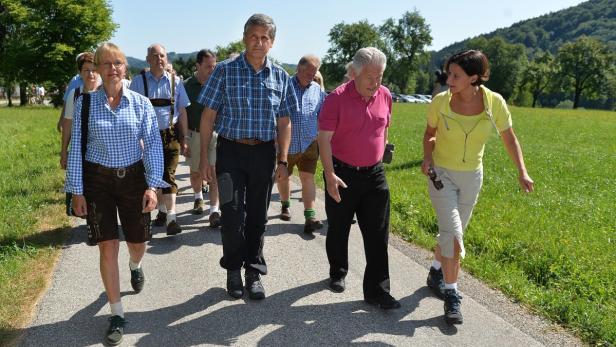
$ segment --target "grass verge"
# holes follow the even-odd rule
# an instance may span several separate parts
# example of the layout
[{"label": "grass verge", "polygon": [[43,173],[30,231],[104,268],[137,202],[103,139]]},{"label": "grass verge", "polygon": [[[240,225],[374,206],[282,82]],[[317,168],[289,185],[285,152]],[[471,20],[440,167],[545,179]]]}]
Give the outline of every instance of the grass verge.
[{"label": "grass verge", "polygon": [[58,166],[58,157],[59,136],[55,131],[55,123],[58,111],[47,108],[0,108],[0,190],[2,201],[0,208],[0,345],[9,345],[31,318],[35,303],[48,284],[50,276],[60,252],[60,248],[69,228],[68,220],[63,214],[63,194],[59,192],[63,181],[63,173]]}]

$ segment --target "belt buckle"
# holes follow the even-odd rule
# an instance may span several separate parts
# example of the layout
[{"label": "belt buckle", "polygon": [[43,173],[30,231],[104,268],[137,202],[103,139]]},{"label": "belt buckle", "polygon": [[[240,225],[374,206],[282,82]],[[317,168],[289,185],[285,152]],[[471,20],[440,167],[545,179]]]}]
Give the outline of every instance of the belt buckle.
[{"label": "belt buckle", "polygon": [[126,169],[124,168],[120,168],[116,169],[116,176],[121,179],[125,177],[126,173]]}]

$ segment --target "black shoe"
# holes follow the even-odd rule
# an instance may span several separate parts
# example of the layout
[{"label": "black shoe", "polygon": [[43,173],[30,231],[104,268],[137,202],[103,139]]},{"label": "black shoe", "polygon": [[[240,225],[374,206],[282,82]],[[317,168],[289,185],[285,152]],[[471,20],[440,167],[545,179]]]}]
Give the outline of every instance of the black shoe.
[{"label": "black shoe", "polygon": [[316,230],[320,229],[323,227],[323,223],[320,221],[314,218],[307,218],[305,224],[304,229],[304,233],[311,234]]},{"label": "black shoe", "polygon": [[456,324],[463,324],[463,318],[460,309],[461,304],[460,297],[457,292],[453,289],[445,289],[444,292],[444,316],[446,323],[451,325]]},{"label": "black shoe", "polygon": [[156,218],[153,223],[154,226],[158,226],[158,227],[166,225],[167,215],[166,213],[160,211],[159,210]]},{"label": "black shoe", "polygon": [[337,278],[330,277],[329,288],[333,291],[337,293],[341,293],[344,292],[345,288],[345,277]]},{"label": "black shoe", "polygon": [[127,322],[125,319],[117,315],[113,315],[108,319],[110,323],[109,327],[106,334],[106,340],[108,344],[114,346],[118,345],[122,342],[123,336],[123,331],[124,327]]},{"label": "black shoe", "polygon": [[289,207],[282,207],[280,217],[281,220],[285,221],[289,221],[291,220],[291,216]]},{"label": "black shoe", "polygon": [[444,289],[445,284],[443,276],[442,268],[438,270],[431,266],[427,279],[427,285],[438,298],[443,299],[445,298]]},{"label": "black shoe", "polygon": [[194,201],[194,205],[192,210],[192,214],[199,215],[203,214],[204,210],[204,203],[203,199],[197,199]]},{"label": "black shoe", "polygon": [[246,286],[250,299],[255,300],[261,300],[265,298],[265,291],[261,281],[259,272],[252,270],[246,270],[245,274]]},{"label": "black shoe", "polygon": [[209,219],[209,224],[210,228],[217,228],[221,226],[221,217],[220,212],[214,212],[210,214]]},{"label": "black shoe", "polygon": [[400,303],[395,299],[388,293],[383,293],[376,297],[364,297],[364,301],[369,304],[374,305],[381,309],[385,310],[396,309],[401,307]]},{"label": "black shoe", "polygon": [[229,295],[234,298],[241,298],[243,295],[243,285],[241,275],[241,270],[227,270],[227,290]]},{"label": "black shoe", "polygon": [[182,230],[180,226],[177,222],[178,221],[172,220],[167,226],[167,235],[170,236],[178,234],[182,232]]},{"label": "black shoe", "polygon": [[136,293],[140,293],[144,287],[145,279],[143,271],[141,267],[138,268],[134,270],[131,270],[131,285],[133,289]]}]

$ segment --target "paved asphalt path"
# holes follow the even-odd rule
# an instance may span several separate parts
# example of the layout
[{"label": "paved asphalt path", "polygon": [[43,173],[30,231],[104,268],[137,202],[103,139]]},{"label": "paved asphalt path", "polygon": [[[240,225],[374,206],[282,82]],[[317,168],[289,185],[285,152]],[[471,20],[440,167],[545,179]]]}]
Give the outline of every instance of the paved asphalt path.
[{"label": "paved asphalt path", "polygon": [[[232,300],[225,292],[226,272],[218,265],[222,252],[220,231],[208,227],[207,214],[196,216],[189,213],[194,199],[189,184],[187,167],[182,164],[178,169],[179,192],[178,201],[178,219],[185,231],[173,237],[167,237],[163,228],[154,228],[155,235],[149,243],[143,264],[146,280],[145,289],[138,295],[131,290],[127,248],[122,243],[120,249],[121,286],[126,317],[129,322],[125,330],[123,346],[192,346],[196,345],[291,346],[367,345],[374,346],[504,346],[577,345],[579,341],[565,334],[559,329],[529,314],[499,294],[485,287],[468,275],[463,275],[462,281],[464,325],[452,327],[443,322],[443,303],[432,295],[425,285],[429,256],[427,252],[408,245],[392,235],[389,250],[392,293],[403,304],[401,309],[384,312],[364,303],[361,288],[365,261],[361,236],[357,227],[353,226],[349,246],[350,266],[345,293],[337,294],[327,289],[328,265],[325,249],[326,227],[312,236],[303,234],[303,218],[300,188],[295,180],[292,186],[292,222],[283,222],[277,218],[280,209],[279,198],[275,189],[270,207],[264,251],[270,273],[262,278],[268,296],[264,301]],[[23,333],[19,346],[82,346],[101,345],[108,325],[109,309],[99,274],[97,248],[86,246],[85,226],[77,226],[67,243],[47,292],[38,304],[33,322]],[[321,190],[317,206],[317,217],[326,220]]]}]

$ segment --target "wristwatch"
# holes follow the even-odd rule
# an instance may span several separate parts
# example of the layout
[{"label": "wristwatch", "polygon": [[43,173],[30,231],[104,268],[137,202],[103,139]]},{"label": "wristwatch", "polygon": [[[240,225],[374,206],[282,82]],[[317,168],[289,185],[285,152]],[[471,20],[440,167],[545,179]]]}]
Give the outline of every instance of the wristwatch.
[{"label": "wristwatch", "polygon": [[149,187],[145,190],[150,190],[154,192],[155,193],[157,192],[157,188],[155,187]]},{"label": "wristwatch", "polygon": [[288,168],[288,163],[287,161],[283,161],[281,160],[276,163],[280,166],[281,165],[287,166]]}]

